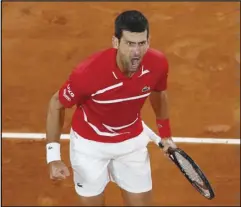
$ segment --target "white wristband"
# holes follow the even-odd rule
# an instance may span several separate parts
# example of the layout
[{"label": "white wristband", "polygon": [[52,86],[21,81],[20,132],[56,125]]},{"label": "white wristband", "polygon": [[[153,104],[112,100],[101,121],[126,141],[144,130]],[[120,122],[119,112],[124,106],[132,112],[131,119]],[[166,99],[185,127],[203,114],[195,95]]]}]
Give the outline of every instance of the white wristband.
[{"label": "white wristband", "polygon": [[61,160],[60,149],[60,143],[54,142],[50,143],[49,142],[46,146],[46,155],[47,163],[49,163],[53,161]]}]

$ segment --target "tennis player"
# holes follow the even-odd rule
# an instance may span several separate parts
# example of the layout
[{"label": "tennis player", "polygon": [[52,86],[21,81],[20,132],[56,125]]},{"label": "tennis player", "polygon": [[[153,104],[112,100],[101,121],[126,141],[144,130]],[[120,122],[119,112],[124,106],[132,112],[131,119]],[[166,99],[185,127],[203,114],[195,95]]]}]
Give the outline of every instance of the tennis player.
[{"label": "tennis player", "polygon": [[151,193],[152,189],[152,181],[150,163],[147,147],[149,140],[148,134],[152,131],[143,123],[141,116],[141,109],[148,96],[156,117],[156,123],[164,146],[163,150],[167,154],[167,147],[176,147],[171,137],[171,133],[168,110],[167,89],[168,65],[167,59],[160,51],[150,48],[149,25],[147,18],[140,12],[135,10],[131,10],[121,13],[115,20],[115,31],[112,41],[113,47],[95,53],[79,64],[71,73],[66,81],[52,97],[49,104],[46,133],[47,140],[46,149],[47,162],[49,166],[51,179],[65,179],[70,174],[65,164],[61,161],[60,146],[60,137],[64,119],[65,108],[77,107],[72,119],[72,125],[70,135],[70,158],[74,176],[75,189],[80,198],[82,205],[100,206],[105,204],[104,197],[104,191],[109,181],[115,182],[121,189],[124,203],[129,206],[147,206],[152,205]]}]

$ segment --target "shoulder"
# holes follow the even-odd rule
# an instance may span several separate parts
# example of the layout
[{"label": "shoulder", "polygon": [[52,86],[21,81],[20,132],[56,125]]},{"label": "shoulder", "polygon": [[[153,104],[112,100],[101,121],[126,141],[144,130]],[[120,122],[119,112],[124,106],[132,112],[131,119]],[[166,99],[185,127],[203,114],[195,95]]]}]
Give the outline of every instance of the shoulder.
[{"label": "shoulder", "polygon": [[103,69],[108,68],[105,66],[107,66],[111,57],[114,57],[114,54],[115,52],[113,48],[109,48],[109,49],[102,50],[92,54],[82,61],[74,68],[73,73],[76,75],[91,75],[94,73],[103,72]]},{"label": "shoulder", "polygon": [[159,68],[164,70],[167,69],[168,69],[168,61],[166,57],[163,52],[160,51],[152,48],[149,48],[144,58],[143,63],[148,67],[155,69]]}]

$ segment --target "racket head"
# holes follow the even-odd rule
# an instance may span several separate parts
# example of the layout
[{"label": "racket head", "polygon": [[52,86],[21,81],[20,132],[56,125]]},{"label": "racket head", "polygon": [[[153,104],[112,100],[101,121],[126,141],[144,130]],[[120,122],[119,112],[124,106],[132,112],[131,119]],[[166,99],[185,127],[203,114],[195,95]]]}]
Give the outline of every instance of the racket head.
[{"label": "racket head", "polygon": [[[208,180],[200,168],[189,155],[182,150],[183,149],[178,148],[172,149],[174,148],[168,148],[168,153],[169,157],[176,165],[184,175],[187,179],[198,192],[206,198],[210,200],[214,198],[215,196],[214,192]],[[193,171],[195,171],[196,179],[198,175],[198,178],[200,179],[194,180],[190,177],[190,173],[188,173],[188,170],[183,167],[183,162],[188,163],[189,167],[190,170],[192,168]],[[160,142],[159,146],[162,148],[163,148],[163,146]]]}]

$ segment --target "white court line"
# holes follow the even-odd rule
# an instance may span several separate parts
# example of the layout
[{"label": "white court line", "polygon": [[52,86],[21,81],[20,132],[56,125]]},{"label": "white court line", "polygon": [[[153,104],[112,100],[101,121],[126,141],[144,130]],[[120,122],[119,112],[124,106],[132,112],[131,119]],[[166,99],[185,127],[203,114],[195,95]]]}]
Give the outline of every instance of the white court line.
[{"label": "white court line", "polygon": [[[240,139],[226,138],[202,138],[184,137],[173,137],[173,139],[175,142],[184,143],[200,143],[217,144],[240,144]],[[46,134],[42,133],[2,133],[2,138],[12,138],[31,139],[44,139],[46,138]],[[62,134],[61,137],[61,139],[69,139],[69,134]]]}]

